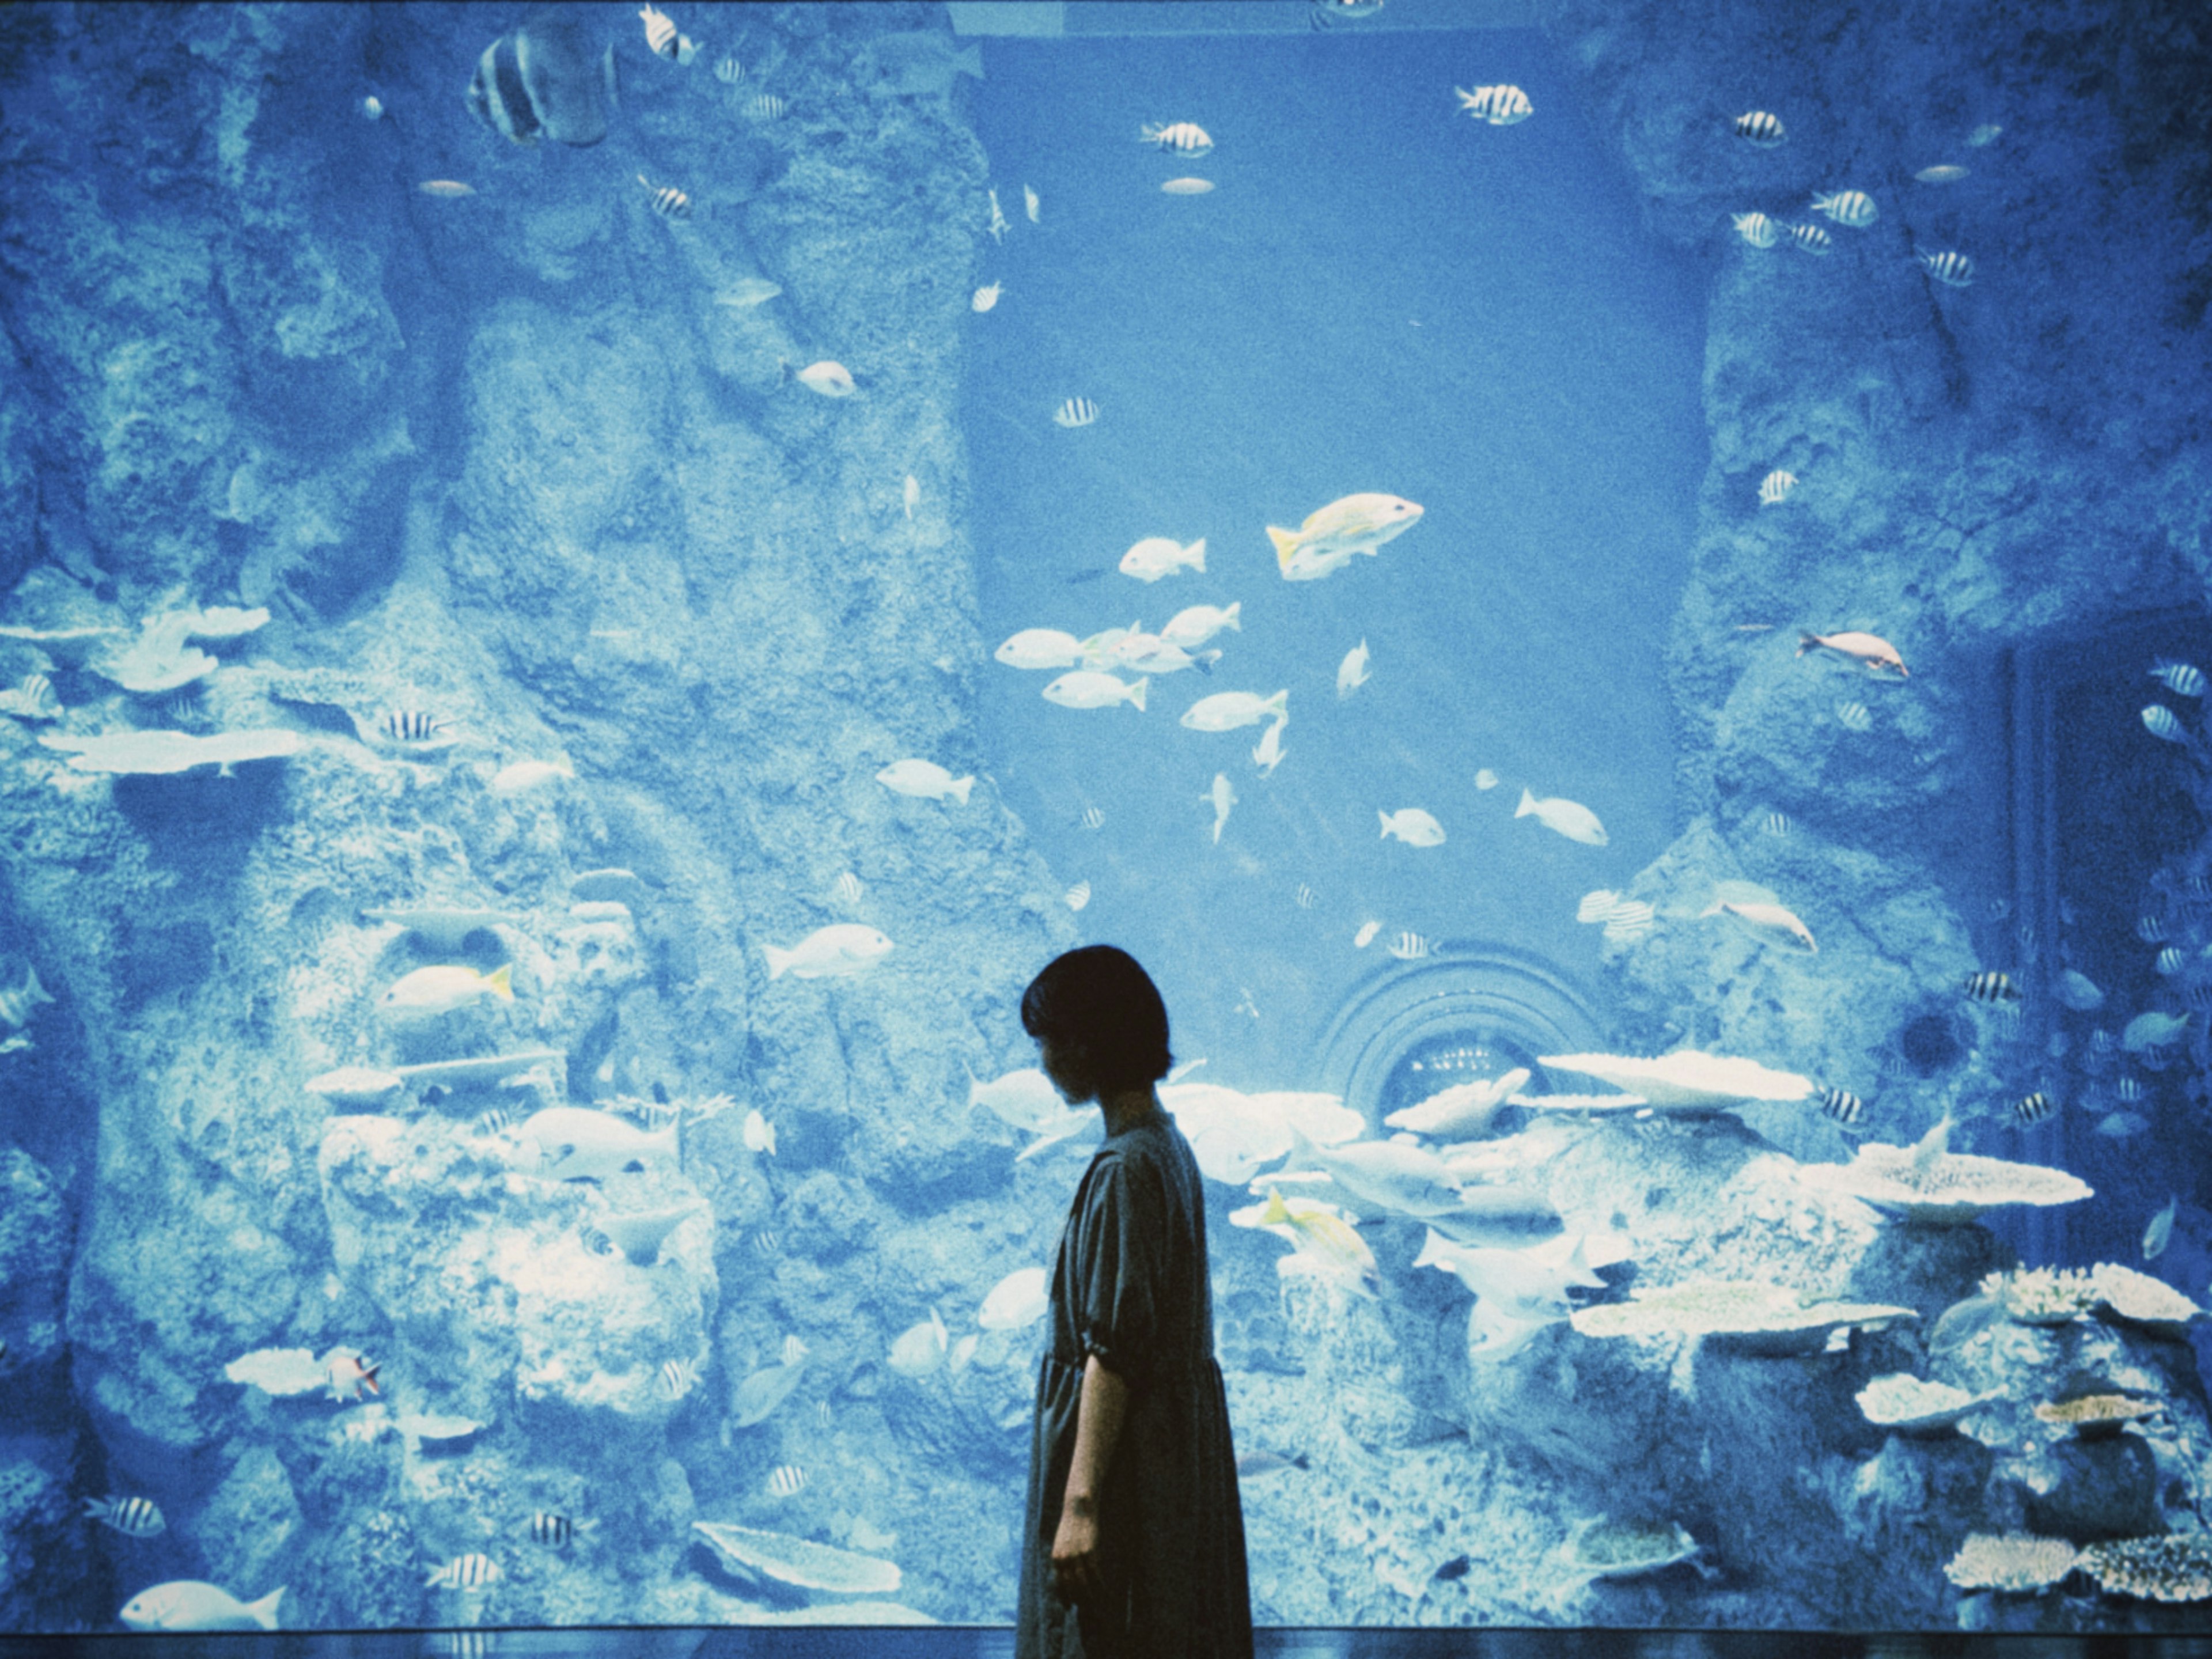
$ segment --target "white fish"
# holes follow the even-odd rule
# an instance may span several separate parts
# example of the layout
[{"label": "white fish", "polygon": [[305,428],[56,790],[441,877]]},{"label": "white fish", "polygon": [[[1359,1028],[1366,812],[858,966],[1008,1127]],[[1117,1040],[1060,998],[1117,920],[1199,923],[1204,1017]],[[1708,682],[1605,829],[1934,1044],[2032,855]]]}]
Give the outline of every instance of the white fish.
[{"label": "white fish", "polygon": [[1083,640],[1080,647],[1083,662],[1086,667],[1102,670],[1111,667],[1121,646],[1142,632],[1140,624],[1133,623],[1126,628],[1116,627],[1106,629]]},{"label": "white fish", "polygon": [[807,1479],[805,1470],[797,1465],[783,1465],[772,1470],[765,1484],[766,1493],[771,1499],[784,1500],[794,1496],[806,1486]]},{"label": "white fish", "polygon": [[1032,223],[1039,222],[1040,218],[1041,199],[1037,191],[1032,187],[1024,183],[1023,190],[1026,218]]},{"label": "white fish", "polygon": [[1459,1187],[1443,1161],[1431,1152],[1400,1141],[1360,1141],[1322,1150],[1294,1127],[1293,1148],[1286,1169],[1321,1169],[1347,1192],[1378,1208],[1419,1217],[1447,1215],[1464,1207]]},{"label": "white fish", "polygon": [[1497,773],[1492,769],[1486,768],[1479,769],[1475,775],[1476,787],[1482,792],[1496,788],[1500,781]]},{"label": "white fish", "polygon": [[1084,644],[1073,635],[1059,629],[1027,629],[1012,635],[998,647],[993,655],[1000,663],[1022,670],[1048,670],[1071,668],[1085,659]]},{"label": "white fish", "polygon": [[1407,500],[1382,493],[1362,493],[1342,497],[1313,512],[1295,532],[1268,525],[1266,531],[1276,551],[1279,572],[1285,580],[1316,580],[1345,566],[1354,555],[1376,556],[1380,548],[1419,520],[1425,509]]},{"label": "white fish", "polygon": [[989,215],[987,230],[995,241],[1001,241],[1011,226],[1003,213],[995,189],[992,187],[988,190]]},{"label": "white fish", "polygon": [[1774,222],[1761,211],[1732,215],[1735,231],[1747,244],[1754,248],[1767,249],[1773,247],[1779,241],[1780,233]]},{"label": "white fish", "polygon": [[981,313],[993,310],[1006,290],[1004,283],[994,283],[977,289],[972,296],[971,307],[975,313]]},{"label": "white fish", "polygon": [[1863,228],[1875,222],[1880,214],[1877,205],[1865,192],[1855,190],[1844,190],[1814,198],[1810,210],[1824,214],[1833,222],[1852,228]]},{"label": "white fish", "polygon": [[910,522],[913,519],[921,498],[921,488],[917,477],[909,473],[904,479],[902,493],[905,516]]},{"label": "white fish", "polygon": [[1044,1317],[1049,1307],[1046,1268],[1031,1266],[1014,1271],[999,1282],[983,1299],[976,1322],[984,1330],[1008,1330],[1023,1328]]},{"label": "white fish", "polygon": [[795,378],[811,390],[827,397],[841,398],[854,395],[858,388],[850,373],[842,364],[829,360],[822,360],[796,372]]},{"label": "white fish", "polygon": [[780,285],[758,276],[741,277],[715,296],[716,305],[735,309],[750,309],[780,295],[782,291]]},{"label": "white fish", "polygon": [[1046,686],[1042,694],[1045,699],[1060,706],[1075,709],[1099,709],[1127,702],[1140,712],[1144,711],[1149,679],[1140,678],[1131,684],[1108,673],[1085,670],[1063,674]]},{"label": "white fish", "polygon": [[2178,1209],[2178,1195],[2170,1197],[2168,1204],[2152,1217],[2143,1234],[2142,1249],[2144,1260],[2152,1261],[2164,1253],[2171,1240]]},{"label": "white fish", "polygon": [[976,1333],[969,1333],[953,1343],[947,1358],[947,1370],[956,1376],[963,1370],[972,1362],[981,1339]]},{"label": "white fish", "polygon": [[203,1632],[276,1630],[279,1603],[286,1590],[283,1586],[254,1602],[242,1602],[228,1592],[208,1582],[168,1581],[140,1592],[123,1606],[118,1620],[132,1631]]},{"label": "white fish", "polygon": [[674,1122],[657,1131],[646,1131],[609,1112],[584,1107],[556,1106],[538,1111],[516,1127],[507,1158],[517,1170],[551,1180],[594,1179],[603,1181],[631,1167],[677,1169],[680,1162],[679,1128]]},{"label": "white fish", "polygon": [[1984,124],[1976,127],[1966,139],[1966,145],[1972,148],[1983,148],[1994,142],[2003,131],[2002,125],[1996,124]]},{"label": "white fish", "polygon": [[1353,939],[1353,948],[1363,950],[1371,944],[1381,930],[1381,923],[1377,921],[1369,920],[1360,927]]},{"label": "white fish", "polygon": [[2153,1009],[2136,1016],[2123,1030],[2120,1046],[2128,1053],[2134,1054],[2161,1048],[2176,1040],[2185,1028],[2189,1016],[2185,1014],[2177,1016]]},{"label": "white fish", "polygon": [[1917,182],[1934,185],[1946,185],[1960,181],[1969,176],[1969,169],[1960,165],[1947,163],[1936,165],[1920,170],[1913,175]]},{"label": "white fish", "polygon": [[527,759],[510,763],[498,771],[489,782],[489,792],[496,797],[507,799],[558,780],[574,781],[576,774],[566,758],[551,762]]},{"label": "white fish", "polygon": [[949,1346],[947,1332],[939,1311],[933,1305],[930,1319],[907,1329],[892,1343],[887,1360],[892,1369],[905,1376],[918,1378],[932,1374],[944,1363]]},{"label": "white fish", "polygon": [[953,800],[965,806],[975,780],[972,775],[955,780],[946,769],[933,763],[918,758],[907,758],[891,763],[875,775],[876,781],[896,793],[916,799]]},{"label": "white fish", "polygon": [[1054,1085],[1040,1068],[1026,1068],[1009,1073],[987,1084],[970,1077],[969,1106],[982,1106],[1012,1127],[1030,1133],[1054,1124],[1070,1109]]},{"label": "white fish", "polygon": [[1817,954],[1817,945],[1808,928],[1794,913],[1778,904],[1753,901],[1739,902],[1717,898],[1711,906],[1700,914],[1700,919],[1726,913],[1762,943],[1806,954]]},{"label": "white fish", "polygon": [[1194,123],[1181,121],[1171,123],[1146,123],[1140,128],[1139,141],[1182,155],[1194,156],[1204,155],[1213,148],[1213,142],[1205,130]]},{"label": "white fish", "polygon": [[1778,505],[1787,500],[1796,487],[1798,481],[1795,474],[1778,468],[1765,476],[1759,488],[1758,498],[1761,507]]},{"label": "white fish", "polygon": [[648,3],[640,11],[648,46],[655,55],[673,59],[679,51],[678,27],[666,15]]},{"label": "white fish", "polygon": [[1532,1075],[1527,1067],[1516,1067],[1495,1079],[1484,1079],[1449,1086],[1416,1104],[1390,1114],[1384,1121],[1387,1126],[1441,1139],[1472,1139],[1486,1136],[1497,1115],[1510,1097],[1524,1088]]},{"label": "white fish", "polygon": [[1223,654],[1216,649],[1194,655],[1155,635],[1135,634],[1121,642],[1113,653],[1114,666],[1153,677],[1194,668],[1210,672],[1212,664]]},{"label": "white fish", "polygon": [[1446,839],[1445,830],[1439,822],[1425,810],[1409,806],[1394,813],[1378,810],[1382,839],[1395,837],[1409,847],[1431,848],[1443,844]]},{"label": "white fish", "polygon": [[1363,638],[1359,644],[1348,652],[1340,665],[1336,676],[1336,690],[1340,699],[1348,697],[1354,690],[1365,684],[1370,677],[1369,671],[1370,653],[1367,641]]},{"label": "white fish", "polygon": [[1490,1248],[1458,1244],[1431,1228],[1414,1267],[1431,1266],[1451,1273],[1482,1301],[1495,1304],[1494,1311],[1513,1320],[1552,1320],[1564,1317],[1572,1310],[1566,1292],[1571,1288],[1601,1288],[1605,1283],[1589,1266],[1586,1239],[1578,1237],[1563,1255],[1554,1243],[1522,1249]]},{"label": "white fish", "polygon": [[1583,896],[1578,904],[1576,919],[1578,923],[1601,923],[1610,920],[1622,896],[1613,890],[1597,890]]},{"label": "white fish", "polygon": [[790,1348],[788,1340],[784,1362],[759,1370],[743,1381],[732,1397],[731,1417],[734,1426],[743,1428],[755,1425],[775,1412],[795,1391],[804,1375],[805,1350],[801,1342],[793,1354]]},{"label": "white fish", "polygon": [[1231,809],[1237,799],[1226,774],[1218,772],[1206,795],[1200,799],[1211,804],[1214,811],[1212,838],[1214,844],[1218,845]]},{"label": "white fish", "polygon": [[1162,640],[1193,652],[1206,644],[1217,634],[1225,629],[1241,632],[1241,600],[1222,608],[1202,605],[1190,606],[1177,613],[1160,631]]},{"label": "white fish", "polygon": [[1087,907],[1092,897],[1092,890],[1090,883],[1082,880],[1068,888],[1063,896],[1065,901],[1071,911],[1079,912]]},{"label": "white fish", "polygon": [[2103,1137],[2118,1140],[2130,1139],[2147,1131],[2150,1126],[2146,1119],[2137,1113],[2127,1110],[2117,1110],[2105,1116],[2095,1127],[2095,1133]]},{"label": "white fish", "polygon": [[1066,429],[1085,427],[1096,422],[1100,411],[1095,402],[1086,398],[1077,397],[1066,399],[1054,411],[1054,422]]},{"label": "white fish", "polygon": [[742,1127],[742,1135],[744,1146],[752,1152],[774,1156],[777,1150],[776,1133],[774,1127],[757,1108],[748,1112]]},{"label": "white fish", "polygon": [[2103,1006],[2106,1000],[2105,993],[2093,981],[2077,970],[2068,968],[2059,975],[2054,987],[2057,996],[2067,1007],[2075,1012],[2093,1012]]},{"label": "white fish", "polygon": [[1431,954],[1432,948],[1430,941],[1423,936],[1412,931],[1403,931],[1395,936],[1388,947],[1389,953],[1397,959],[1408,961],[1425,959]]},{"label": "white fish", "polygon": [[485,997],[511,1002],[514,1000],[511,985],[512,964],[503,964],[489,975],[465,965],[437,965],[415,969],[392,986],[380,1000],[376,1009],[380,1017],[394,1024],[423,1023],[471,1005]]},{"label": "white fish", "polygon": [[385,112],[385,106],[380,100],[374,94],[368,94],[362,99],[359,106],[360,112],[364,118],[373,121],[380,119]]},{"label": "white fish", "polygon": [[1270,775],[1285,757],[1285,751],[1281,744],[1281,734],[1287,720],[1277,720],[1269,725],[1252,752],[1252,758],[1262,769],[1263,775]]},{"label": "white fish", "polygon": [[1202,538],[1187,545],[1179,545],[1170,538],[1153,537],[1137,541],[1125,554],[1117,567],[1121,573],[1149,584],[1186,568],[1202,574],[1205,570],[1206,540]]},{"label": "white fish", "polygon": [[1194,704],[1181,718],[1180,723],[1188,729],[1218,733],[1270,720],[1287,720],[1287,689],[1265,697],[1254,693],[1237,691],[1215,693]]},{"label": "white fish", "polygon": [[771,981],[788,972],[797,978],[807,979],[859,975],[873,967],[893,950],[893,942],[876,928],[860,924],[833,924],[817,930],[796,946],[783,950],[773,945],[763,945]]},{"label": "white fish", "polygon": [[1540,800],[1525,787],[1514,817],[1533,816],[1545,826],[1565,837],[1589,846],[1602,847],[1608,844],[1608,836],[1597,816],[1585,806],[1564,798],[1548,798]]},{"label": "white fish", "polygon": [[860,878],[853,872],[848,871],[841,873],[834,884],[833,890],[836,897],[849,908],[859,904],[865,894],[865,888]]}]

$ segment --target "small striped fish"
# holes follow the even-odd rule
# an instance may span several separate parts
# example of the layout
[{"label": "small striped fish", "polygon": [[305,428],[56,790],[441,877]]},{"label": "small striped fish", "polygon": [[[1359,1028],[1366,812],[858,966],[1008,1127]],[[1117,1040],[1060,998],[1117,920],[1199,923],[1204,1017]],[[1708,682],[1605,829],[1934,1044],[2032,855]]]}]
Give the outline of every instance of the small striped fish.
[{"label": "small striped fish", "polygon": [[1798,481],[1796,475],[1785,470],[1777,469],[1765,475],[1759,486],[1758,499],[1762,507],[1780,504],[1787,500],[1796,487]]},{"label": "small striped fish", "polygon": [[1620,895],[1610,890],[1597,890],[1583,896],[1578,905],[1576,920],[1580,923],[1601,923],[1609,919],[1620,900]]},{"label": "small striped fish", "polygon": [[1170,124],[1147,123],[1140,129],[1139,141],[1182,155],[1194,156],[1208,153],[1213,147],[1213,142],[1205,130],[1194,123],[1184,121]]},{"label": "small striped fish", "polygon": [[2168,945],[2159,951],[2154,960],[2154,969],[2161,975],[2169,977],[2181,971],[2185,964],[2185,955],[2179,946]]},{"label": "small striped fish", "polygon": [[1653,907],[1646,902],[1631,900],[1623,902],[1606,921],[1602,936],[1609,943],[1632,943],[1648,935],[1655,926],[1656,914]]},{"label": "small striped fish", "polygon": [[1850,701],[1837,703],[1836,708],[1837,719],[1844,727],[1851,732],[1863,733],[1870,730],[1874,722],[1872,714],[1863,702]]},{"label": "small striped fish", "polygon": [[692,210],[691,198],[684,191],[672,186],[653,187],[643,174],[638,174],[638,181],[648,192],[653,210],[663,217],[676,220],[689,218]]},{"label": "small striped fish", "polygon": [[19,687],[0,695],[0,712],[27,720],[44,721],[58,719],[64,712],[49,679],[42,674],[32,673],[22,681]]},{"label": "small striped fish", "polygon": [[2093,1054],[2109,1056],[2117,1045],[2117,1040],[2112,1032],[2106,1028],[2100,1027],[2093,1030],[2090,1041],[2090,1046]]},{"label": "small striped fish", "polygon": [[2191,741],[2191,735],[2172,711],[2162,704],[2154,703],[2144,708],[2141,714],[2142,723],[2151,734],[2164,741],[2186,744]]},{"label": "small striped fish", "polygon": [[[2176,659],[2159,658],[2148,672],[2151,677],[2159,680],[2175,694],[2192,698],[2201,698],[2205,695],[2207,685],[2206,675],[2193,665]],[[24,682],[24,692],[27,696],[34,684],[45,684],[42,678],[35,675]]]},{"label": "small striped fish", "polygon": [[2154,912],[2145,912],[2138,917],[2136,926],[2136,935],[2145,944],[2156,945],[2164,943],[2167,937],[2167,926],[2163,917]]},{"label": "small striped fish", "polygon": [[1510,84],[1476,87],[1472,91],[1455,87],[1462,110],[1473,118],[1495,126],[1512,125],[1533,115],[1533,105],[1521,88]]},{"label": "small striped fish", "polygon": [[503,1109],[495,1107],[486,1110],[475,1120],[472,1127],[477,1135],[486,1138],[495,1138],[504,1133],[513,1127],[514,1121],[511,1114]]},{"label": "small striped fish", "polygon": [[1055,423],[1065,428],[1074,428],[1089,426],[1098,418],[1098,406],[1090,398],[1079,397],[1066,399],[1054,411],[1052,417]]},{"label": "small striped fish", "polygon": [[1103,828],[1105,819],[1103,811],[1095,805],[1085,807],[1079,822],[1085,830],[1095,831]]},{"label": "small striped fish", "polygon": [[864,895],[865,888],[856,874],[848,871],[840,874],[835,884],[835,893],[838,900],[848,906],[858,905]]},{"label": "small striped fish", "polygon": [[1780,239],[1780,231],[1774,221],[1762,212],[1753,211],[1732,216],[1734,230],[1747,245],[1759,249],[1771,249]]},{"label": "small striped fish", "polygon": [[2124,1103],[2130,1105],[2139,1103],[2144,1097],[2143,1085],[2139,1078],[2130,1073],[2123,1075],[2116,1086],[2117,1097]]},{"label": "small striped fish", "polygon": [[1733,124],[1733,132],[1739,138],[1759,148],[1772,148],[1786,142],[1787,133],[1784,124],[1778,116],[1765,111],[1752,111],[1739,116]]},{"label": "small striped fish", "polygon": [[995,241],[1002,241],[1011,227],[1004,214],[994,187],[988,190],[989,216],[987,231]]},{"label": "small striped fish", "polygon": [[505,1577],[496,1563],[482,1553],[470,1553],[455,1558],[442,1567],[434,1570],[425,1580],[425,1587],[466,1592],[481,1591]]},{"label": "small striped fish", "polygon": [[744,78],[744,70],[741,62],[734,53],[726,55],[717,63],[714,72],[717,79],[726,85],[735,85]]},{"label": "small striped fish", "polygon": [[756,96],[747,106],[747,112],[753,118],[760,120],[772,120],[779,118],[787,112],[787,105],[785,100],[776,95],[763,93]]},{"label": "small striped fish", "polygon": [[767,1479],[766,1488],[769,1496],[776,1499],[787,1499],[798,1494],[807,1485],[807,1477],[803,1468],[794,1465],[785,1465],[775,1468]]},{"label": "small striped fish", "polygon": [[1878,206],[1865,192],[1855,190],[1844,190],[1814,198],[1810,210],[1823,214],[1833,222],[1850,228],[1863,228],[1875,222],[1879,213]]},{"label": "small striped fish", "polygon": [[1071,886],[1064,895],[1065,901],[1071,911],[1081,911],[1091,901],[1092,894],[1091,884],[1086,881],[1081,881]]},{"label": "small striped fish", "polygon": [[679,50],[678,32],[672,19],[647,3],[640,11],[648,47],[657,56],[672,59],[678,57]]},{"label": "small striped fish", "polygon": [[2012,1113],[2015,1121],[2021,1127],[2031,1127],[2048,1121],[2055,1113],[2057,1108],[2045,1092],[2039,1091],[2026,1095],[2013,1105]]},{"label": "small striped fish", "polygon": [[540,1510],[533,1514],[530,1524],[530,1536],[534,1542],[556,1548],[564,1547],[572,1542],[577,1529],[570,1518],[563,1515]]},{"label": "small striped fish", "polygon": [[2201,1013],[2212,1011],[2212,980],[2200,979],[2191,983],[2184,991],[2184,1000],[2191,1008]]},{"label": "small striped fish", "polygon": [[1923,267],[1934,280],[1955,288],[1963,288],[1972,285],[1974,276],[1974,267],[1972,258],[1954,249],[1921,253],[1916,256]]},{"label": "small striped fish", "polygon": [[1318,893],[1308,884],[1302,883],[1296,887],[1292,896],[1295,903],[1302,909],[1312,909],[1318,902]]},{"label": "small striped fish", "polygon": [[672,1401],[681,1401],[696,1388],[699,1379],[696,1362],[688,1359],[670,1359],[663,1364],[659,1374],[660,1388],[665,1396]]},{"label": "small striped fish", "polygon": [[387,711],[381,718],[380,729],[387,738],[404,744],[423,744],[434,741],[449,723],[422,712],[412,710]]},{"label": "small striped fish", "polygon": [[827,1430],[832,1427],[834,1423],[833,1409],[828,1399],[816,1401],[815,1414],[818,1427]]},{"label": "small striped fish", "polygon": [[1417,960],[1427,957],[1431,954],[1431,946],[1429,941],[1417,933],[1404,931],[1396,935],[1388,947],[1390,955],[1401,960]]},{"label": "small striped fish", "polygon": [[1787,227],[1787,233],[1793,246],[1802,252],[1815,255],[1826,255],[1832,251],[1832,240],[1825,228],[1808,223],[1792,223]]},{"label": "small striped fish", "polygon": [[1761,828],[1765,834],[1779,837],[1788,836],[1792,827],[1792,822],[1787,815],[1778,811],[1767,813],[1761,822]]},{"label": "small striped fish", "polygon": [[1862,1121],[1864,1115],[1864,1105],[1861,1098],[1850,1091],[1832,1087],[1820,1089],[1817,1097],[1822,1114],[1841,1126],[1853,1126]]},{"label": "small striped fish", "polygon": [[94,1520],[124,1535],[136,1539],[151,1538],[166,1530],[166,1521],[157,1505],[144,1497],[84,1498],[84,1516]]},{"label": "small striped fish", "polygon": [[776,1234],[772,1230],[760,1229],[752,1235],[751,1243],[756,1251],[763,1256],[772,1257],[777,1254],[780,1247]]},{"label": "small striped fish", "polygon": [[2008,974],[1998,970],[1981,970],[1967,976],[1963,985],[1964,994],[1971,1000],[1987,1004],[2017,1001],[2021,994]]}]

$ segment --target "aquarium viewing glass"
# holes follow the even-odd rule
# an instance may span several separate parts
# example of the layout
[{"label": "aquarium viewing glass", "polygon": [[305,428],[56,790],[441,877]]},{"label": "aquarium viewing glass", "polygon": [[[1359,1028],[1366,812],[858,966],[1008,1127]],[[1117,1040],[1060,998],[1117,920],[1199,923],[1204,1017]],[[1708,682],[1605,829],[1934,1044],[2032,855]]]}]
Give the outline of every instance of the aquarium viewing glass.
[{"label": "aquarium viewing glass", "polygon": [[1031,975],[1076,945],[1124,946],[1164,994],[1175,1058],[1158,1096],[1197,1157],[1255,1616],[1261,1625],[2185,1630],[2212,1598],[2203,1352],[2212,966],[2206,414],[2212,33],[2199,9],[1717,0],[975,1],[949,4],[8,7],[0,33],[0,1632],[1012,1622],[1055,1246],[1102,1124],[1052,1090],[1018,1014]]}]

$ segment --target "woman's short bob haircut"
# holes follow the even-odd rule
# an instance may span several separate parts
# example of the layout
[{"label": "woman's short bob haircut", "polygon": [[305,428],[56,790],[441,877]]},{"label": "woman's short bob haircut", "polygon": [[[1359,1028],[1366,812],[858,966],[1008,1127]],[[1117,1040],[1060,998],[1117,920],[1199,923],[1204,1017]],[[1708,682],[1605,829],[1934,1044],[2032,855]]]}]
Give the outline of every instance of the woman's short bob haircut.
[{"label": "woman's short bob haircut", "polygon": [[1097,944],[1063,953],[1042,969],[1024,991],[1020,1008],[1024,1029],[1035,1039],[1051,1042],[1102,1094],[1146,1088],[1167,1073],[1173,1065],[1167,1011],[1154,982],[1132,956],[1115,946]]}]

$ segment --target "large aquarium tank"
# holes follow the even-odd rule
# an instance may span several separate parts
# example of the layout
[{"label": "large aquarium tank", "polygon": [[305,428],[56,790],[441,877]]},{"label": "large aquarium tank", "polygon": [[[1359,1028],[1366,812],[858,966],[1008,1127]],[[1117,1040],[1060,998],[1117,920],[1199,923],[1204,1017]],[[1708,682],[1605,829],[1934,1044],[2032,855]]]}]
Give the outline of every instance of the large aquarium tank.
[{"label": "large aquarium tank", "polygon": [[1255,1612],[1262,1625],[2164,1631],[2212,1617],[2212,1440],[2203,1378],[2212,1153],[2212,21],[2185,0],[1206,0],[1201,3],[10,5],[0,21],[0,1630],[1002,1624],[1012,1618],[1048,1267],[1100,1122],[1050,1091],[1017,1012],[1030,975],[1079,942],[1133,951],[1165,994],[1177,1064],[1160,1089],[1206,1173],[1213,1319],[1237,1442]]}]

